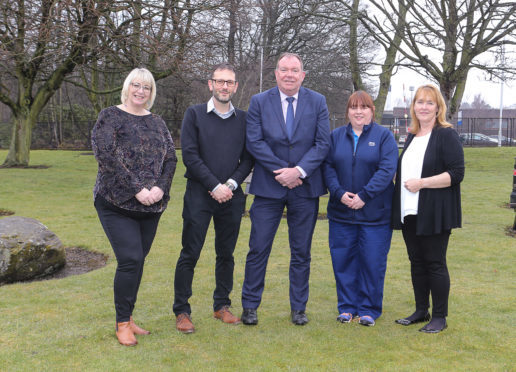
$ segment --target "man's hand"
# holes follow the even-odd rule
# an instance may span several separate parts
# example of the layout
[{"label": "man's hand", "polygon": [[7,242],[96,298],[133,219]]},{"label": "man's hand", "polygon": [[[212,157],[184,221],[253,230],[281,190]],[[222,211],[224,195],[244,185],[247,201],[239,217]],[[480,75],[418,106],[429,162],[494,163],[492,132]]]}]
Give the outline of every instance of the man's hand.
[{"label": "man's hand", "polygon": [[300,177],[301,175],[298,169],[294,167],[295,168],[283,168],[273,171],[276,175],[275,179],[283,186],[292,189],[302,184],[303,183]]},{"label": "man's hand", "polygon": [[226,202],[232,198],[233,194],[233,193],[225,184],[221,184],[214,192],[209,192],[213,199],[215,199],[217,202],[222,203]]}]

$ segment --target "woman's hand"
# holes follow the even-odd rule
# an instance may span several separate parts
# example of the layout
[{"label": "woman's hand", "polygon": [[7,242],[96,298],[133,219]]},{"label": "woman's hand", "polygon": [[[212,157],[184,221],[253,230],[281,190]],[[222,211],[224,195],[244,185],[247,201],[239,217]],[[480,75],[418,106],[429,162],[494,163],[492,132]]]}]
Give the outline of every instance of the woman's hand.
[{"label": "woman's hand", "polygon": [[354,193],[349,192],[345,192],[341,198],[341,203],[345,204],[346,206],[350,207],[352,201],[355,195]]},{"label": "woman's hand", "polygon": [[413,193],[415,193],[419,191],[423,188],[423,180],[421,179],[409,179],[405,181],[404,186],[407,190]]},{"label": "woman's hand", "polygon": [[150,192],[147,188],[143,188],[142,190],[135,195],[135,198],[142,204],[147,206],[151,204],[148,198]]},{"label": "woman's hand", "polygon": [[164,194],[163,190],[156,186],[153,186],[150,191],[147,188],[143,188],[139,193],[135,195],[136,199],[142,204],[148,206],[160,201],[162,198]]},{"label": "woman's hand", "polygon": [[156,186],[153,186],[150,191],[148,196],[148,200],[153,204],[158,202],[163,198],[164,192],[162,189]]},{"label": "woman's hand", "polygon": [[361,209],[365,204],[358,195],[350,192],[345,192],[341,199],[341,202],[351,209]]}]

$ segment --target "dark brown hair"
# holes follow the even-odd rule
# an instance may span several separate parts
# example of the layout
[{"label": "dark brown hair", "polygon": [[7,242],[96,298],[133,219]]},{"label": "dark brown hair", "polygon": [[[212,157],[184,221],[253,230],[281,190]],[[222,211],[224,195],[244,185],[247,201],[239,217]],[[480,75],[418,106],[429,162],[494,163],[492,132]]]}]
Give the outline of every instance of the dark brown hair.
[{"label": "dark brown hair", "polygon": [[348,114],[350,108],[354,108],[360,106],[364,106],[368,107],[372,110],[373,116],[373,121],[375,116],[375,108],[374,103],[370,95],[364,91],[358,90],[353,93],[349,98],[347,103],[346,112],[346,117],[349,122],[349,118]]}]

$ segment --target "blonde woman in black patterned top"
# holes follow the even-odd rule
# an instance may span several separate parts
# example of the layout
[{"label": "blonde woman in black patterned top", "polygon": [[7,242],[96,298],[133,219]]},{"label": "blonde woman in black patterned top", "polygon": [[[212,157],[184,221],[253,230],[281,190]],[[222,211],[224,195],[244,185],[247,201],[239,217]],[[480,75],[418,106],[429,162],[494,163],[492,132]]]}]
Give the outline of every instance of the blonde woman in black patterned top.
[{"label": "blonde woman in black patterned top", "polygon": [[132,316],[142,275],[145,258],[149,252],[162,213],[165,209],[170,198],[169,192],[177,161],[173,141],[163,119],[149,111],[156,97],[156,85],[152,75],[147,69],[137,68],[128,75],[124,83],[121,98],[122,104],[104,109],[100,113],[92,133],[92,147],[98,163],[98,173],[94,191],[94,204],[101,223],[114,251],[118,263],[114,281],[114,298],[116,314],[116,333],[118,340],[122,345],[133,346],[137,344],[136,336],[150,333],[135,324]]}]

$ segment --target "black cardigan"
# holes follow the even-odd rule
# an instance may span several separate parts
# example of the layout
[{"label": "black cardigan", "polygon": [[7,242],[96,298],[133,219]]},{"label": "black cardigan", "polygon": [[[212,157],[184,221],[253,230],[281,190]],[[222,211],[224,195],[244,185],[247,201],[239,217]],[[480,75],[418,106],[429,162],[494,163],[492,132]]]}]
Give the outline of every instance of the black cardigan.
[{"label": "black cardigan", "polygon": [[[416,235],[428,235],[439,234],[447,230],[461,226],[461,206],[460,183],[463,179],[465,170],[462,144],[457,133],[453,128],[435,127],[432,132],[424,157],[421,178],[429,177],[440,174],[446,171],[451,175],[451,186],[443,188],[424,188],[419,191],[418,214]],[[401,230],[401,209],[400,198],[401,178],[401,163],[405,152],[414,137],[413,133],[409,134],[406,143],[398,161],[398,170],[396,176],[395,188],[393,196],[392,213],[392,228]]]}]

